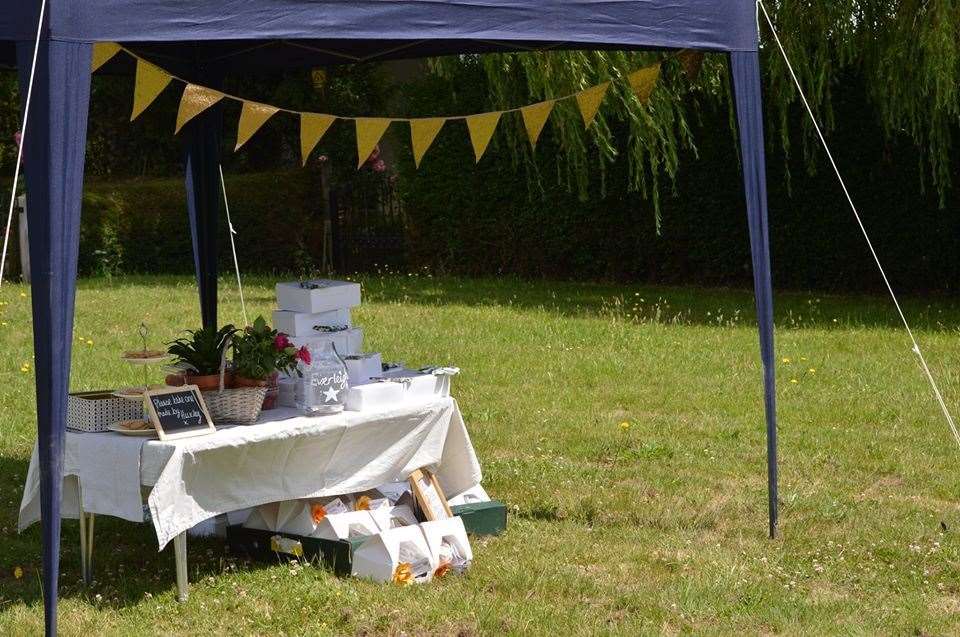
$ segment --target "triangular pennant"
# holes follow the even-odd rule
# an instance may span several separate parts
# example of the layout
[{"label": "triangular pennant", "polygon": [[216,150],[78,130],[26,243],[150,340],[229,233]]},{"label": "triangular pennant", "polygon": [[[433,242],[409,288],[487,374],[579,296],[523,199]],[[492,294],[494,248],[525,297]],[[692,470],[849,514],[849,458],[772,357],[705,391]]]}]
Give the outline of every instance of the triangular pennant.
[{"label": "triangular pennant", "polygon": [[358,155],[358,168],[362,166],[370,156],[383,135],[389,126],[392,120],[385,118],[355,118],[356,132],[356,136]]},{"label": "triangular pennant", "polygon": [[184,90],[179,107],[178,112],[175,133],[178,133],[185,124],[195,117],[220,101],[225,96],[221,92],[201,86],[192,84],[188,84]]},{"label": "triangular pennant", "polygon": [[133,105],[131,117],[131,121],[137,118],[157,97],[172,80],[171,76],[159,68],[143,60],[137,59]]},{"label": "triangular pennant", "polygon": [[701,51],[685,50],[677,54],[685,74],[690,82],[694,82],[698,78],[704,58],[704,53]]},{"label": "triangular pennant", "polygon": [[659,76],[661,64],[657,63],[651,66],[641,69],[629,75],[628,78],[631,88],[641,102],[646,102],[650,97],[656,85]]},{"label": "triangular pennant", "polygon": [[497,111],[469,116],[465,118],[473,148],[475,152],[476,161],[478,162],[484,153],[502,115],[503,111]]},{"label": "triangular pennant", "polygon": [[416,167],[418,168],[423,157],[446,121],[444,118],[424,118],[410,120],[411,137],[413,153]]},{"label": "triangular pennant", "polygon": [[320,140],[336,119],[334,116],[321,114],[305,113],[301,113],[300,117],[301,121],[301,130],[300,135],[302,164],[306,165],[309,156]]},{"label": "triangular pennant", "polygon": [[93,44],[93,49],[91,67],[91,72],[94,72],[115,56],[121,49],[119,44],[112,42],[99,42]]},{"label": "triangular pennant", "polygon": [[554,99],[523,107],[520,109],[523,120],[531,145],[535,147],[537,141],[554,106]]},{"label": "triangular pennant", "polygon": [[585,127],[589,127],[592,123],[610,85],[609,81],[580,92],[576,94],[576,100],[584,122]]},{"label": "triangular pennant", "polygon": [[258,103],[244,101],[242,108],[238,126],[237,141],[235,150],[237,150],[247,142],[267,120],[280,110],[275,107]]}]

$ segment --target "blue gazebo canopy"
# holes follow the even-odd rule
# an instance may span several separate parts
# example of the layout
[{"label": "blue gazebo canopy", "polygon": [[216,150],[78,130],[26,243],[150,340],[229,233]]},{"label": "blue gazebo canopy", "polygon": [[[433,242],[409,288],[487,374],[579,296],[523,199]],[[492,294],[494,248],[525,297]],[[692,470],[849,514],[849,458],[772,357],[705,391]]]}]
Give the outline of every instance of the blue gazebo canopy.
[{"label": "blue gazebo canopy", "polygon": [[[63,446],[69,380],[92,42],[119,42],[194,81],[215,84],[230,73],[410,57],[527,49],[694,49],[728,53],[735,94],[763,367],[767,437],[769,531],[776,530],[776,423],[774,393],[772,298],[769,262],[756,0],[45,0],[25,144],[30,245],[42,520],[45,620],[48,635],[56,632]],[[216,230],[220,212],[218,173],[221,112],[216,106],[191,121],[183,130],[189,215],[204,325],[216,325]],[[42,0],[18,0],[0,12],[0,61],[17,64],[23,96],[27,91]]]}]

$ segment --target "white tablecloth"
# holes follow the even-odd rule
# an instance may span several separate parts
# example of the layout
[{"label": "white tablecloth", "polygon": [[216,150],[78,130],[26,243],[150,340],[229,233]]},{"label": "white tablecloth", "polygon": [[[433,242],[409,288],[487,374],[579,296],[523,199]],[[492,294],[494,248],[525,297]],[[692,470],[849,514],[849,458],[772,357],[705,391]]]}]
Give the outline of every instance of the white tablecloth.
[{"label": "white tablecloth", "polygon": [[[106,433],[66,433],[62,516],[78,517],[81,497],[85,511],[136,521],[143,521],[141,486],[150,487],[148,502],[160,549],[178,534],[215,515],[276,501],[349,493],[373,488],[386,482],[405,479],[412,470],[426,466],[435,471],[444,491],[450,498],[480,483],[482,473],[455,399],[443,398],[377,412],[347,412],[334,416],[307,419],[294,410],[281,408],[264,412],[259,423],[253,426],[221,428],[215,434],[166,442]],[[36,448],[30,463],[20,510],[19,525],[20,530],[39,520],[39,469]]]}]

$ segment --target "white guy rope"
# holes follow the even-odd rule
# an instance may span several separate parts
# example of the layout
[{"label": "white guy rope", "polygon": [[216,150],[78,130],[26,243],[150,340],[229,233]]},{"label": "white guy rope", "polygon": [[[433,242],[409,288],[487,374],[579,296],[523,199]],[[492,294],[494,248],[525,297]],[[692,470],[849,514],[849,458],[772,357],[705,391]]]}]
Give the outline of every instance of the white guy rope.
[{"label": "white guy rope", "polygon": [[960,434],[928,365],[885,272],[845,183],[810,105],[806,97],[767,10],[762,0],[758,0],[758,4],[764,15],[809,116],[856,220],[901,320],[912,343],[912,351],[916,354],[958,446],[960,446]]},{"label": "white guy rope", "polygon": [[2,252],[0,256],[0,286],[2,286],[3,276],[8,247],[9,237],[20,172],[24,146],[26,141],[26,134],[37,60],[46,4],[46,0],[42,0],[36,33],[27,94],[24,107],[24,115],[20,133],[20,142],[18,148],[17,157],[4,238]]},{"label": "white guy rope", "polygon": [[222,167],[222,165],[218,165],[222,190],[226,212],[230,240],[237,281],[244,325],[249,325],[245,305],[235,243],[234,236],[236,233],[231,220],[227,195],[225,187],[225,182]]}]

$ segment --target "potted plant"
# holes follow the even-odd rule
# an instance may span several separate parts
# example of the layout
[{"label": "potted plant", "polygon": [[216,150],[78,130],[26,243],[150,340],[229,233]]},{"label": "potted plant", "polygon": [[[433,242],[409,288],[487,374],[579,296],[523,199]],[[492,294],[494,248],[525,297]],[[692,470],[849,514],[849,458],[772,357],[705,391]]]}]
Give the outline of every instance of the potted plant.
[{"label": "potted plant", "polygon": [[310,355],[306,347],[296,348],[290,341],[287,335],[279,332],[268,325],[262,316],[258,316],[252,325],[247,327],[233,341],[234,387],[250,387],[265,386],[269,388],[262,409],[270,409],[275,406],[278,393],[278,377],[280,370],[290,374],[301,374],[297,368],[297,362],[302,360],[309,365]]},{"label": "potted plant", "polygon": [[[225,351],[232,337],[237,331],[233,325],[227,325],[215,331],[207,329],[187,330],[188,337],[183,337],[169,343],[167,352],[176,358],[172,364],[184,370],[184,374],[173,374],[166,377],[167,385],[195,384],[203,391],[219,389],[220,369]],[[228,388],[231,384],[231,373],[227,371],[224,381]]]}]

